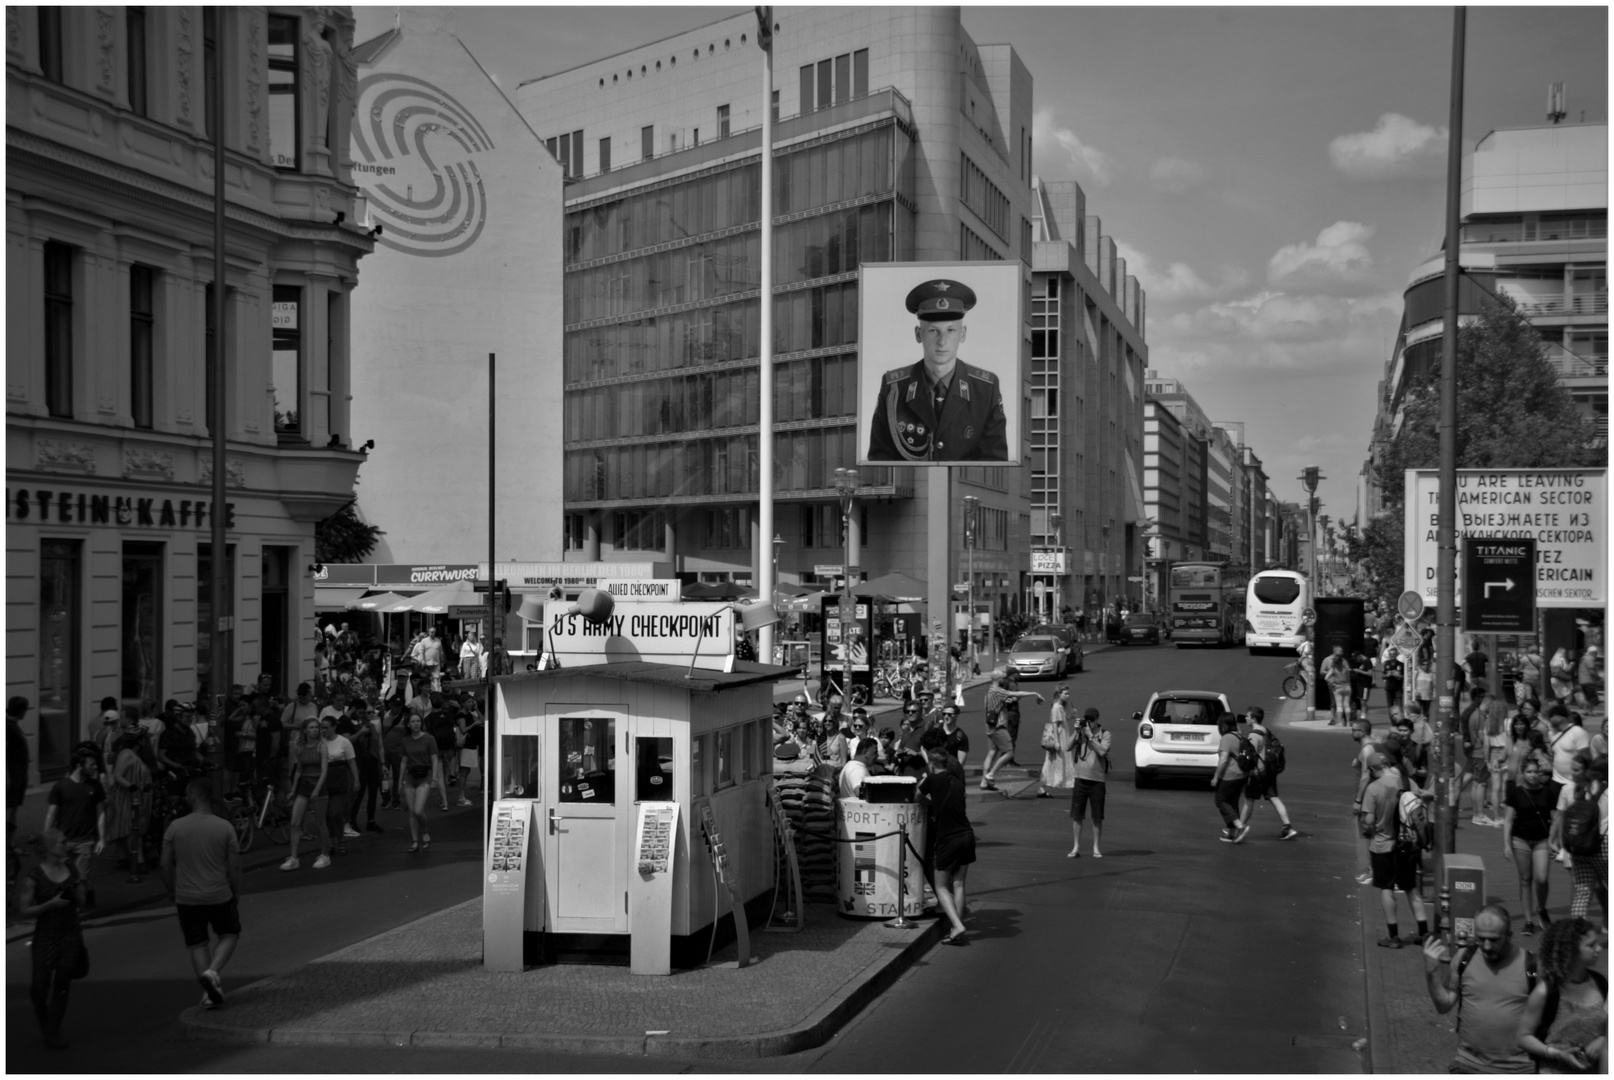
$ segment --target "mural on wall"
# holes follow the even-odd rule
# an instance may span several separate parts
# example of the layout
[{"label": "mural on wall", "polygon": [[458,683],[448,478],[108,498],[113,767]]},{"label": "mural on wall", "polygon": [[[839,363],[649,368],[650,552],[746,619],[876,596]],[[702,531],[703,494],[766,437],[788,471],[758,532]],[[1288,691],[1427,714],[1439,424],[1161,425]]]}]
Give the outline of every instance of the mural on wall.
[{"label": "mural on wall", "polygon": [[429,257],[450,256],[466,250],[479,240],[487,221],[487,197],[475,157],[495,148],[485,128],[460,102],[425,80],[402,74],[376,73],[360,80],[358,110],[352,138],[352,178],[369,199],[371,220],[383,228],[377,243],[400,252]]}]

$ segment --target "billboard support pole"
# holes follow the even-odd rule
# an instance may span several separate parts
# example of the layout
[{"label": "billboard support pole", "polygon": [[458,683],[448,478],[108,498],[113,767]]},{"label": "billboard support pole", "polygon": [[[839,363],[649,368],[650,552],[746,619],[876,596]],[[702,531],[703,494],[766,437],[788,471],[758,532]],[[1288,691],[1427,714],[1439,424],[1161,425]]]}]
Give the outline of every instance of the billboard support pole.
[{"label": "billboard support pole", "polygon": [[1456,464],[1458,293],[1459,271],[1459,192],[1461,168],[1466,7],[1454,9],[1445,226],[1443,341],[1439,407],[1439,470],[1436,665],[1437,759],[1435,763],[1436,867],[1439,901],[1432,926],[1438,931],[1446,919],[1450,901],[1445,882],[1445,860],[1454,851],[1458,793],[1452,773],[1455,755],[1453,720],[1457,703],[1454,699],[1456,547]]},{"label": "billboard support pole", "polygon": [[[756,8],[759,23],[757,41],[763,53],[763,91],[761,105],[760,224],[759,344],[758,477],[759,492],[757,532],[752,556],[756,563],[757,596],[762,603],[773,603],[777,586],[776,567],[768,549],[776,533],[774,498],[774,441],[772,259],[773,232],[772,219],[773,154],[772,89],[773,85],[772,6]],[[757,659],[763,663],[773,663],[774,626],[769,623],[758,630]]]}]

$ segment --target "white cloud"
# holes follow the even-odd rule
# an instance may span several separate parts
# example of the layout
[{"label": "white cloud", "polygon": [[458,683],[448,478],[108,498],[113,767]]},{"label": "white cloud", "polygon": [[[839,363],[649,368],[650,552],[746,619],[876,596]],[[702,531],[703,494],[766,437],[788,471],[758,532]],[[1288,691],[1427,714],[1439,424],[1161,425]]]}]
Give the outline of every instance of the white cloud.
[{"label": "white cloud", "polygon": [[1338,136],[1329,142],[1329,154],[1334,166],[1350,179],[1368,181],[1439,176],[1444,168],[1449,130],[1422,124],[1406,116],[1393,112],[1383,114],[1372,131]]},{"label": "white cloud", "polygon": [[1137,277],[1151,300],[1165,301],[1210,299],[1231,294],[1246,286],[1249,277],[1242,269],[1225,264],[1221,269],[1219,283],[1211,284],[1185,262],[1173,262],[1162,269],[1146,254],[1123,241],[1116,241],[1117,253],[1126,260],[1128,273]]},{"label": "white cloud", "polygon": [[1280,289],[1329,291],[1344,288],[1354,289],[1373,282],[1375,270],[1372,256],[1365,245],[1375,232],[1372,226],[1342,220],[1322,230],[1314,242],[1285,245],[1268,260],[1268,283]]},{"label": "white cloud", "polygon": [[1349,370],[1379,372],[1383,366],[1387,338],[1400,314],[1401,297],[1390,294],[1361,297],[1292,294],[1268,289],[1240,299],[1216,302],[1150,323],[1150,366],[1182,373],[1185,378],[1202,377],[1247,379],[1278,375],[1342,374]]},{"label": "white cloud", "polygon": [[1035,112],[1033,119],[1033,136],[1036,159],[1039,163],[1038,172],[1047,174],[1052,178],[1063,172],[1076,173],[1078,179],[1085,178],[1100,188],[1110,183],[1115,160],[1109,155],[1085,143],[1069,128],[1056,127],[1052,110],[1045,108]]},{"label": "white cloud", "polygon": [[1207,170],[1198,163],[1170,156],[1158,159],[1150,168],[1150,181],[1155,190],[1170,194],[1182,194],[1205,183],[1209,178]]}]

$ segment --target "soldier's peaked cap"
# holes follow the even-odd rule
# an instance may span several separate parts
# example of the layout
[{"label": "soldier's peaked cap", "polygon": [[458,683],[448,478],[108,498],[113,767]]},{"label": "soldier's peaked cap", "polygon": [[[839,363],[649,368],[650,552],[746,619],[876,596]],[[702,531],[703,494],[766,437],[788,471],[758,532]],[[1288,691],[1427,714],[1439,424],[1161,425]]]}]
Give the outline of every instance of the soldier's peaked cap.
[{"label": "soldier's peaked cap", "polygon": [[976,303],[976,297],[972,289],[958,281],[946,279],[932,279],[919,284],[911,290],[906,299],[907,310],[922,320],[935,321],[962,319]]}]

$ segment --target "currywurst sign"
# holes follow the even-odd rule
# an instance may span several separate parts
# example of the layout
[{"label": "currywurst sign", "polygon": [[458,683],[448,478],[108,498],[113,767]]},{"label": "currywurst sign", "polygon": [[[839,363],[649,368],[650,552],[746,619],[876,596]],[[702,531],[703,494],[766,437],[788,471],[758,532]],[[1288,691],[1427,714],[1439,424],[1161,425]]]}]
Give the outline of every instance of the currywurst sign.
[{"label": "currywurst sign", "polygon": [[601,623],[592,623],[581,614],[570,613],[556,605],[546,619],[546,646],[559,660],[563,669],[570,664],[589,665],[633,661],[688,664],[693,657],[696,667],[732,672],[735,658],[735,615],[729,603],[668,603],[652,601],[618,605]]},{"label": "currywurst sign", "polygon": [[[1460,554],[1464,538],[1534,539],[1536,606],[1543,608],[1599,607],[1606,604],[1608,506],[1605,469],[1461,469],[1457,475],[1456,542]],[[1406,587],[1432,602],[1437,594],[1439,480],[1436,470],[1407,470],[1406,479],[1404,566]],[[1458,565],[1458,601],[1461,605],[1462,567]]]}]

